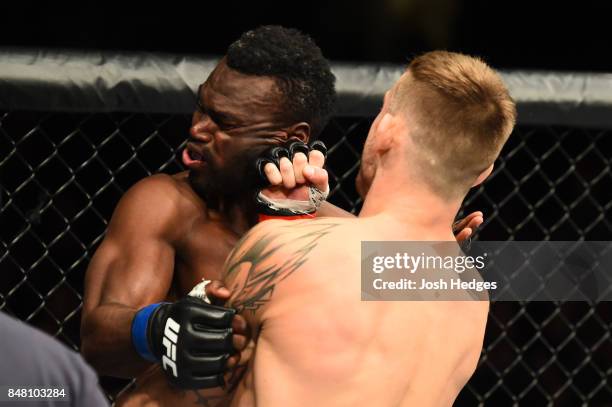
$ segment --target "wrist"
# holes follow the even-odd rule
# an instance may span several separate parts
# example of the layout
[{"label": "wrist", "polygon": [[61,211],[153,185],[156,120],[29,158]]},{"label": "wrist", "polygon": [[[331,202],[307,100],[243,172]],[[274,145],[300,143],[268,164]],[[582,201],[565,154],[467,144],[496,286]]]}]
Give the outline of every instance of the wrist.
[{"label": "wrist", "polygon": [[165,303],[155,303],[144,307],[137,312],[132,320],[131,329],[131,335],[132,343],[137,353],[144,359],[150,362],[159,362],[159,358],[154,355],[149,335],[150,330],[149,328],[152,317],[160,306]]},{"label": "wrist", "polygon": [[316,213],[318,206],[311,200],[305,201],[286,199],[275,199],[266,197],[261,190],[255,197],[255,199],[258,215],[258,222],[260,222],[271,219],[289,220],[304,219],[311,219],[316,217]]}]

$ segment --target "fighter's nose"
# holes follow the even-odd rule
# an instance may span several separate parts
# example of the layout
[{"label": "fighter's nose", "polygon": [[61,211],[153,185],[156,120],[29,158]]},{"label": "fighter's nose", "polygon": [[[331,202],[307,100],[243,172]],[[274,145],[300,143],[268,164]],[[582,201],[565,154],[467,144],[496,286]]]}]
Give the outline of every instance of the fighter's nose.
[{"label": "fighter's nose", "polygon": [[205,126],[201,124],[203,122],[199,122],[191,126],[190,130],[190,134],[192,138],[198,141],[203,142],[209,142],[213,139],[210,133],[206,131]]}]

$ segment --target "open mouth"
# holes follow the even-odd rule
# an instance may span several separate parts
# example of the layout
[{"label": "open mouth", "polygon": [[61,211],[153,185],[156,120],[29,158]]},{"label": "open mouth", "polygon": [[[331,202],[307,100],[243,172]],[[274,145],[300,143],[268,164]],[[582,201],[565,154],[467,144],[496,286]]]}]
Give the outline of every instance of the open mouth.
[{"label": "open mouth", "polygon": [[203,161],[203,156],[200,154],[199,153],[188,150],[187,150],[189,157],[193,160],[199,161]]},{"label": "open mouth", "polygon": [[205,163],[203,155],[195,151],[194,151],[187,147],[183,151],[182,156],[182,160],[184,165],[189,168],[194,168],[203,166]]}]

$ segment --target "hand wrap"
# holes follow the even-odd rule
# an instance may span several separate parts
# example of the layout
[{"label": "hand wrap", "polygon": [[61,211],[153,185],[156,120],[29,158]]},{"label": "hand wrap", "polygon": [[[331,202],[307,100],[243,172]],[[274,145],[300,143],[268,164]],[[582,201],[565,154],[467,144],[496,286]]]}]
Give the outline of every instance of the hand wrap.
[{"label": "hand wrap", "polygon": [[[317,210],[323,201],[325,201],[329,193],[329,189],[326,191],[322,191],[314,187],[309,187],[309,201],[302,201],[287,199],[276,199],[265,196],[261,189],[256,195],[255,199],[258,215],[259,213],[259,221],[270,219],[286,219],[284,220],[315,218]],[[320,141],[313,142],[310,146],[300,141],[293,141],[285,146],[275,146],[266,151],[256,162],[256,168],[263,188],[269,185],[264,169],[267,164],[271,163],[280,168],[280,158],[285,157],[292,161],[295,154],[300,152],[308,156],[311,150],[319,150],[325,158],[327,154],[327,149],[324,143]]]}]

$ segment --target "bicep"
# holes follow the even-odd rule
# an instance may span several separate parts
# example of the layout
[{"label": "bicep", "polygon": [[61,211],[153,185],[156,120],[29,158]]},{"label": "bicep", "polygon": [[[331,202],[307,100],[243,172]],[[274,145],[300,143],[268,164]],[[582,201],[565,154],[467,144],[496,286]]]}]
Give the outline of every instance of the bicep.
[{"label": "bicep", "polygon": [[91,262],[86,275],[86,286],[85,303],[86,308],[113,303],[138,308],[165,298],[171,283],[174,264],[174,250],[168,243],[160,239],[146,237],[138,242],[126,242],[121,239],[108,238],[102,243]]},{"label": "bicep", "polygon": [[84,313],[100,305],[113,303],[136,307],[140,307],[165,298],[171,284],[174,265],[174,245],[171,234],[173,213],[172,205],[162,199],[151,199],[160,197],[160,191],[146,184],[128,192],[118,205],[112,218],[105,238],[97,250],[87,270],[85,282],[85,296]]}]

